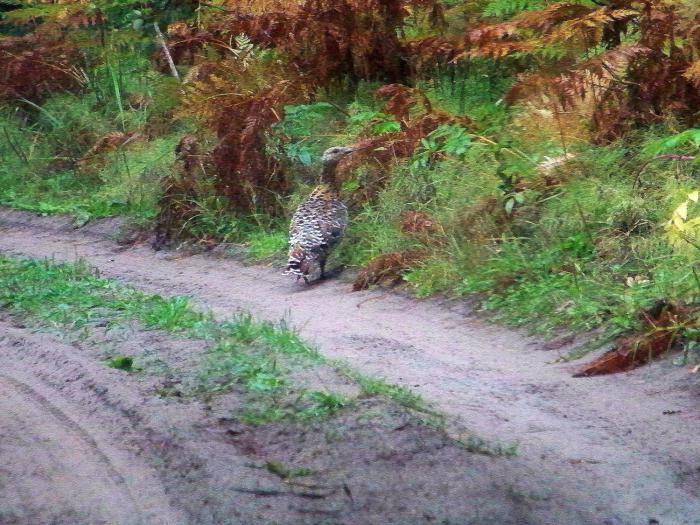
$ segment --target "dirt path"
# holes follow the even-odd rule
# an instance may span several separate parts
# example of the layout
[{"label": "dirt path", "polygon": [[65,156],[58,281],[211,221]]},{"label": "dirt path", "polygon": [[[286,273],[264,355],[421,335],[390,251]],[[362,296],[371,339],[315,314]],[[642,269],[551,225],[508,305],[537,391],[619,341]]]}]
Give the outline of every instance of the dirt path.
[{"label": "dirt path", "polygon": [[[8,346],[27,347],[24,337],[4,323],[0,323],[0,351],[8,363],[0,374],[0,457],[3,461],[0,471],[5,481],[0,481],[0,523],[22,523],[120,524],[124,523],[169,525],[183,522],[183,516],[171,508],[160,480],[146,463],[138,460],[113,436],[122,434],[121,429],[106,425],[107,418],[97,418],[59,396],[31,373],[13,365]],[[63,362],[69,359],[59,344],[53,351],[60,351]]]},{"label": "dirt path", "polygon": [[[552,364],[559,354],[522,335],[472,319],[457,309],[429,301],[418,301],[380,292],[349,293],[348,284],[336,279],[308,288],[295,285],[275,269],[245,266],[233,261],[204,256],[185,257],[152,251],[146,247],[120,249],[108,238],[115,225],[106,222],[75,231],[66,220],[41,218],[20,212],[4,211],[0,213],[0,253],[71,260],[84,257],[104,275],[159,293],[188,295],[221,315],[246,310],[259,317],[274,320],[285,318],[313,343],[326,355],[349,361],[358,369],[410,387],[486,440],[519,444],[519,462],[536,475],[532,485],[539,491],[545,482],[553,492],[531,496],[545,499],[562,493],[571,505],[586,509],[595,517],[590,523],[623,524],[699,524],[700,517],[700,382],[666,360],[630,373],[592,379],[572,379],[573,364]],[[27,398],[22,389],[0,380],[2,395]]]}]

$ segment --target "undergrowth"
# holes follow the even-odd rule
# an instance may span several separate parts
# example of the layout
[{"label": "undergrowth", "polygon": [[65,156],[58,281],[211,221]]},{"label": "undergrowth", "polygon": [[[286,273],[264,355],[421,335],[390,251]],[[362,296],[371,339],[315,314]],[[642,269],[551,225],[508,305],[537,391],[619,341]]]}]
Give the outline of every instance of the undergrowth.
[{"label": "undergrowth", "polygon": [[[700,63],[697,58],[697,6],[689,0],[639,2],[620,0],[614,7],[597,3],[411,1],[306,1],[242,6],[234,13],[207,4],[141,8],[98,0],[88,9],[80,2],[16,8],[3,15],[4,80],[0,84],[0,204],[41,213],[69,213],[81,224],[100,217],[125,215],[147,229],[172,204],[176,216],[166,240],[244,245],[252,259],[274,261],[284,257],[288,219],[318,180],[319,158],[325,147],[361,142],[366,148],[340,169],[341,196],[350,208],[349,234],[334,254],[337,263],[395,276],[418,295],[476,296],[482,309],[505,322],[550,335],[563,328],[579,331],[604,327],[611,337],[640,328],[639,312],[662,300],[694,305],[698,294],[698,250],[678,250],[666,227],[675,209],[697,188]],[[178,194],[176,148],[191,133],[203,147],[187,170],[197,180]],[[151,23],[164,24],[171,68]],[[374,275],[364,275],[365,284],[382,281]]]}]

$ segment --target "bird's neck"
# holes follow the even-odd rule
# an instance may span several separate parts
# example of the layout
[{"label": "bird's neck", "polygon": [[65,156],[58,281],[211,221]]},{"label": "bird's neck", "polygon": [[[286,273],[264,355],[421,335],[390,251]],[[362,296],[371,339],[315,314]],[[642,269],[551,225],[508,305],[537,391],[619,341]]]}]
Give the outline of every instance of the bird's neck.
[{"label": "bird's neck", "polygon": [[339,194],[337,190],[328,184],[322,182],[314,188],[310,195],[309,199],[319,199],[328,201],[329,200],[335,200],[339,198]]},{"label": "bird's neck", "polygon": [[335,190],[337,190],[337,179],[336,174],[337,162],[328,162],[323,164],[321,173],[320,182],[322,185],[326,185]]}]

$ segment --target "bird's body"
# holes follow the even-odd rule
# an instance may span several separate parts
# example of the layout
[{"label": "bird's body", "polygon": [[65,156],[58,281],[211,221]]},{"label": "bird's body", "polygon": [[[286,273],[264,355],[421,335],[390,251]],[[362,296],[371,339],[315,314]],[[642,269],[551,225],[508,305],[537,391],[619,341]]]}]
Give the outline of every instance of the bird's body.
[{"label": "bird's body", "polygon": [[332,148],[323,155],[323,170],[320,184],[316,186],[310,195],[297,209],[291,221],[289,233],[289,253],[286,273],[304,279],[308,284],[310,276],[318,272],[321,279],[324,275],[325,264],[330,251],[339,243],[343,236],[348,222],[347,207],[340,199],[335,178],[335,169],[340,159],[352,152],[352,148]]},{"label": "bird's body", "polygon": [[348,218],[346,206],[341,202],[336,192],[327,185],[321,184],[315,188],[307,200],[298,207],[292,219],[289,234],[289,242],[290,246],[287,273],[308,279],[310,274],[315,270],[313,263],[317,263],[322,277],[325,269],[325,263],[329,253],[342,238],[344,234]]}]

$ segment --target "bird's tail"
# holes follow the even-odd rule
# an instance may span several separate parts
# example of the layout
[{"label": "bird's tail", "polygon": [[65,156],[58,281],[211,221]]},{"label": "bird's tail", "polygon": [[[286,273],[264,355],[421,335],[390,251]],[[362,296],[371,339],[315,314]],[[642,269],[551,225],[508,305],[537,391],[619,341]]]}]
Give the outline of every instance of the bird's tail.
[{"label": "bird's tail", "polygon": [[287,265],[284,274],[295,276],[299,279],[302,278],[308,282],[309,268],[309,264],[303,249],[301,247],[297,246],[290,249]]}]

